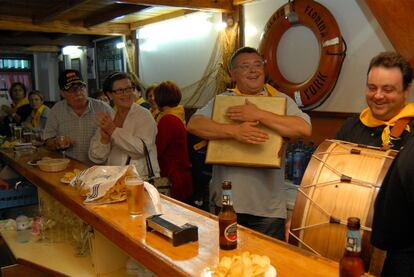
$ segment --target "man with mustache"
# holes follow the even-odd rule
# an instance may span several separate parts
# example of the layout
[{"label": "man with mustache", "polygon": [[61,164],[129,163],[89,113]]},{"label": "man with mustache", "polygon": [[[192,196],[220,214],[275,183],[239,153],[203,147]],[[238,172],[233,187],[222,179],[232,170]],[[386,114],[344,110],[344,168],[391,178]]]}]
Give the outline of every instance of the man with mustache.
[{"label": "man with mustache", "polygon": [[[66,153],[72,158],[87,164],[91,163],[88,156],[90,141],[97,128],[96,119],[96,113],[101,112],[113,113],[112,107],[101,101],[91,98],[87,96],[86,85],[79,71],[70,69],[62,72],[59,77],[60,94],[63,99],[54,105],[50,111],[46,124],[44,132],[44,139],[48,148],[54,150],[58,150],[63,147],[62,143],[69,147]],[[63,140],[56,138],[61,138],[63,135]]]}]

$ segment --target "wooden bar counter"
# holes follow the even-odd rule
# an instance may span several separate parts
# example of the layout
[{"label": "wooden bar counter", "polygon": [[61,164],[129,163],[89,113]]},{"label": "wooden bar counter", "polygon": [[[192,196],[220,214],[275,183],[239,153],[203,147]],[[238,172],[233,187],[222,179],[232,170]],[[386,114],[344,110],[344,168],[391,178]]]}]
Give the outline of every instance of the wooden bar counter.
[{"label": "wooden bar counter", "polygon": [[85,205],[75,189],[60,182],[64,172],[87,168],[86,166],[76,161],[72,160],[65,171],[54,173],[43,172],[36,166],[31,166],[26,163],[30,160],[44,156],[51,156],[56,155],[40,148],[34,155],[18,157],[12,150],[0,150],[0,154],[6,163],[34,184],[52,196],[116,245],[128,255],[159,276],[202,276],[205,269],[217,265],[221,257],[239,254],[244,251],[248,251],[253,254],[266,255],[270,258],[272,265],[276,268],[278,277],[289,276],[338,276],[338,263],[312,254],[298,248],[276,240],[238,225],[238,249],[229,251],[219,250],[217,217],[164,196],[161,199],[164,213],[172,217],[178,215],[190,223],[198,227],[199,242],[194,242],[175,247],[163,236],[155,232],[146,232],[145,225],[145,218],[155,213],[148,196],[146,199],[144,216],[132,219],[128,214],[126,202],[101,205]]}]

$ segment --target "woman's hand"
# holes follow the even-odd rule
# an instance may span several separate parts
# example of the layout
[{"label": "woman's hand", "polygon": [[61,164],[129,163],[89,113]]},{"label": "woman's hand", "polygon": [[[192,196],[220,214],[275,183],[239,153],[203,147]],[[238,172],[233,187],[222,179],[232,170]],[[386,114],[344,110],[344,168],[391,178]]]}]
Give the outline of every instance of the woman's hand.
[{"label": "woman's hand", "polygon": [[7,115],[13,114],[13,110],[10,106],[4,105],[1,106],[2,111],[3,111],[7,114],[9,114]]},{"label": "woman's hand", "polygon": [[111,135],[108,134],[108,132],[107,134],[105,130],[101,129],[100,128],[100,133],[101,137],[100,142],[103,144],[107,144],[109,143],[111,139]]},{"label": "woman's hand", "polygon": [[[116,127],[111,117],[108,113],[104,112],[98,112],[96,115],[97,123],[100,128],[110,137],[115,129]],[[102,136],[102,131],[101,134]]]}]

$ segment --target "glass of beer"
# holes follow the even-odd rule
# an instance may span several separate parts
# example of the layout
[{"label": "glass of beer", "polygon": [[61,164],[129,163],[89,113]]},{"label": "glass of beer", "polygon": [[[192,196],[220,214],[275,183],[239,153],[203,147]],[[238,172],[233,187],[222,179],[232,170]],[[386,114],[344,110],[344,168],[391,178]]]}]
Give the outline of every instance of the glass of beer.
[{"label": "glass of beer", "polygon": [[22,142],[22,127],[20,126],[15,126],[14,129],[14,136],[16,140],[16,141],[21,142]]},{"label": "glass of beer", "polygon": [[142,215],[143,211],[144,201],[144,182],[138,177],[126,177],[125,179],[125,183],[127,195],[127,201],[129,214],[134,217],[134,216],[138,216]]}]

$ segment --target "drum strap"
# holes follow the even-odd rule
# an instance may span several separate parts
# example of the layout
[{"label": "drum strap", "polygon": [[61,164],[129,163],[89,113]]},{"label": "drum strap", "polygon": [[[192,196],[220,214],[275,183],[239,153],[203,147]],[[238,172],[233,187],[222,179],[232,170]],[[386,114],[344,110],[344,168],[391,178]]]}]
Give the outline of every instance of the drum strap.
[{"label": "drum strap", "polygon": [[391,128],[390,132],[390,136],[395,140],[400,138],[401,135],[405,129],[407,125],[411,120],[411,118],[407,117],[403,118],[401,118],[396,121],[395,125]]},{"label": "drum strap", "polygon": [[396,141],[400,139],[401,135],[405,129],[407,125],[411,120],[413,118],[408,117],[404,117],[397,120],[394,126],[391,128],[390,133],[390,142],[386,145],[385,145],[381,148],[386,150],[391,148],[392,146],[393,148],[393,141]]}]

